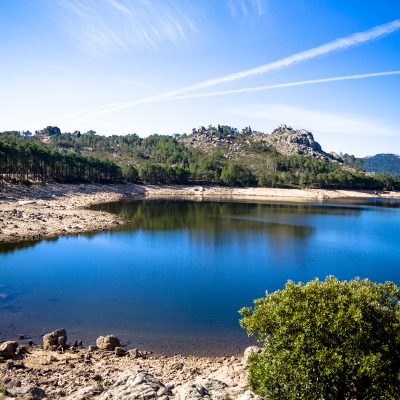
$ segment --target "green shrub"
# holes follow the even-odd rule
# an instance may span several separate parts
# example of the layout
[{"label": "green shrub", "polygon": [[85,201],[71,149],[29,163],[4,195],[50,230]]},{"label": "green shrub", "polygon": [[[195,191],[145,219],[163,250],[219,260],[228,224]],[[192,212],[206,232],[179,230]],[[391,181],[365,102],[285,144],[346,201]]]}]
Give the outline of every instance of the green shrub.
[{"label": "green shrub", "polygon": [[254,301],[254,308],[245,307],[239,311],[242,315],[241,326],[263,343],[262,353],[251,355],[248,362],[249,374],[249,385],[254,391],[267,399],[326,399],[400,399],[400,288],[390,282],[378,284],[365,280],[340,281],[333,277],[329,277],[324,281],[314,280],[304,285],[288,281],[284,289],[270,294],[266,293],[266,297]]}]

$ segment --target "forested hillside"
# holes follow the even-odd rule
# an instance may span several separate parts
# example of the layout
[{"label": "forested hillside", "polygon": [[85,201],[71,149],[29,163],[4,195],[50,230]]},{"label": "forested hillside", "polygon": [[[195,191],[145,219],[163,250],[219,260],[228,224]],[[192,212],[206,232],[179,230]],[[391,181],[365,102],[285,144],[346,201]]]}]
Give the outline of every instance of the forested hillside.
[{"label": "forested hillside", "polygon": [[377,154],[377,155],[363,158],[363,163],[365,170],[373,172],[389,174],[393,176],[400,177],[400,156],[395,154]]},{"label": "forested hillside", "polygon": [[[123,169],[116,164],[107,160],[102,160],[92,157],[79,155],[73,152],[65,152],[56,150],[39,142],[33,141],[32,139],[22,138],[18,135],[12,134],[0,134],[0,172],[3,178],[21,181],[27,181],[31,180],[44,182],[48,181],[67,182],[113,182],[125,180],[131,180],[129,173],[125,174]],[[137,180],[137,173],[133,178]]]},{"label": "forested hillside", "polygon": [[188,135],[153,135],[143,138],[135,134],[125,135],[101,136],[92,131],[85,133],[63,133],[56,127],[48,127],[34,135],[27,132],[3,132],[0,136],[0,172],[5,179],[69,182],[76,181],[86,182],[91,181],[106,182],[123,181],[164,184],[216,184],[234,186],[303,187],[325,188],[400,189],[399,180],[389,176],[365,173],[359,166],[346,161],[337,155],[324,152],[309,131],[296,131],[284,125],[268,135],[246,128],[241,131],[227,126],[215,127],[202,127]]}]

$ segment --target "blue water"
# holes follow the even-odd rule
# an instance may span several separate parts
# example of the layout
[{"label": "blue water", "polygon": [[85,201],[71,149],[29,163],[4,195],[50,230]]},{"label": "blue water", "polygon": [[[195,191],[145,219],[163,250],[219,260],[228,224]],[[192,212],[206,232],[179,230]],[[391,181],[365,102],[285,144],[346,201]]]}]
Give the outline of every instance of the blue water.
[{"label": "blue water", "polygon": [[359,201],[350,203],[314,203],[302,204],[205,202],[145,200],[102,205],[97,208],[124,215],[131,223],[113,231],[66,237],[34,243],[21,243],[17,246],[0,245],[0,338],[10,338],[22,333],[39,342],[41,333],[65,326],[71,340],[83,338],[86,345],[92,344],[97,336],[113,332],[130,346],[166,353],[229,354],[241,351],[249,342],[246,334],[240,327],[238,309],[251,304],[254,298],[262,297],[265,292],[282,288],[287,280],[305,281],[318,277],[322,279],[331,274],[345,280],[357,276],[380,282],[390,279],[400,285],[400,200]]}]

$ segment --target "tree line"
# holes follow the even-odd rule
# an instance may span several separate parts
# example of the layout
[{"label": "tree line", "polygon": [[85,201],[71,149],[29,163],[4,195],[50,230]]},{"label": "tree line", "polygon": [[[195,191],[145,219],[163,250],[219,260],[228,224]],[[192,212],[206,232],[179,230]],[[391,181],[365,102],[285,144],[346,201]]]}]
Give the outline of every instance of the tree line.
[{"label": "tree line", "polygon": [[[232,186],[335,188],[350,188],[380,190],[400,190],[400,179],[386,175],[369,174],[349,163],[349,168],[343,168],[343,164],[299,155],[286,156],[280,154],[272,147],[260,142],[253,142],[247,148],[241,159],[226,159],[218,148],[207,154],[184,144],[179,139],[179,135],[151,135],[143,139],[135,134],[126,135],[100,136],[93,131],[82,134],[77,131],[73,133],[60,133],[56,127],[48,127],[39,134],[32,135],[15,132],[4,132],[0,134],[0,173],[6,178],[45,181],[76,182],[117,182],[124,181],[154,184],[214,184]],[[224,126],[219,128],[219,135],[235,135],[239,140],[247,134]],[[40,140],[40,135],[47,135],[51,140],[45,144]]]},{"label": "tree line", "polygon": [[[0,135],[0,173],[3,178],[19,181],[26,181],[30,180],[46,182],[52,181],[63,182],[108,182],[121,181],[129,176],[124,177],[124,174],[130,174],[129,168],[124,170],[116,164],[108,160],[102,160],[92,157],[84,156],[71,152],[58,151],[40,143],[14,135],[3,135]],[[137,180],[137,175],[133,178]]]}]

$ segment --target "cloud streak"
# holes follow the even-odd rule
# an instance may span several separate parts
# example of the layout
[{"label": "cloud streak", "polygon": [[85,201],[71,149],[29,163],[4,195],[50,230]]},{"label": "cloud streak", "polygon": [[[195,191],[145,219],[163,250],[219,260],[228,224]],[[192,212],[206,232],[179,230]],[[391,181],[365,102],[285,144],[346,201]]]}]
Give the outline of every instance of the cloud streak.
[{"label": "cloud streak", "polygon": [[[360,32],[329,42],[325,44],[281,59],[273,62],[239,72],[204,81],[172,91],[141,99],[126,102],[114,103],[90,108],[64,117],[62,120],[68,118],[79,117],[78,121],[85,119],[141,104],[153,102],[184,94],[184,93],[207,88],[224,83],[231,82],[281,69],[325,55],[329,54],[336,51],[343,50],[365,43],[396,31],[400,29],[400,18],[381,25],[376,26],[366,31]],[[257,91],[254,89],[244,89],[248,91]],[[330,78],[332,79],[341,80],[338,78]],[[265,88],[257,90],[267,90]],[[292,82],[291,85],[296,86]],[[297,83],[298,86],[302,84]]]},{"label": "cloud streak", "polygon": [[377,77],[400,75],[400,69],[395,71],[390,71],[371,73],[350,75],[316,79],[274,84],[254,87],[211,92],[187,94],[189,95],[173,96],[164,98],[160,98],[159,101],[176,100],[195,98],[208,97],[254,92],[263,91],[282,88],[286,88],[316,84],[335,82],[342,81],[363,79]]},{"label": "cloud streak", "polygon": [[257,75],[259,75],[284,68],[328,54],[332,53],[336,51],[343,50],[365,43],[400,29],[400,18],[388,23],[374,27],[368,30],[337,39],[320,46],[283,58],[279,60],[256,67],[235,73],[208,80],[167,93],[159,96],[165,97],[182,93],[206,88],[224,83],[235,81]]},{"label": "cloud streak", "polygon": [[142,99],[127,103],[121,102],[108,105],[90,108],[77,113],[66,116],[62,119],[73,119],[70,123],[88,119],[93,117],[102,115],[110,112],[140,104],[164,102],[181,100],[208,97],[212,97],[263,91],[278,89],[318,84],[352,80],[356,80],[380,77],[400,75],[400,70],[395,71],[389,71],[341,76],[291,82],[237,89],[210,92],[196,93],[165,97],[155,96]]}]

